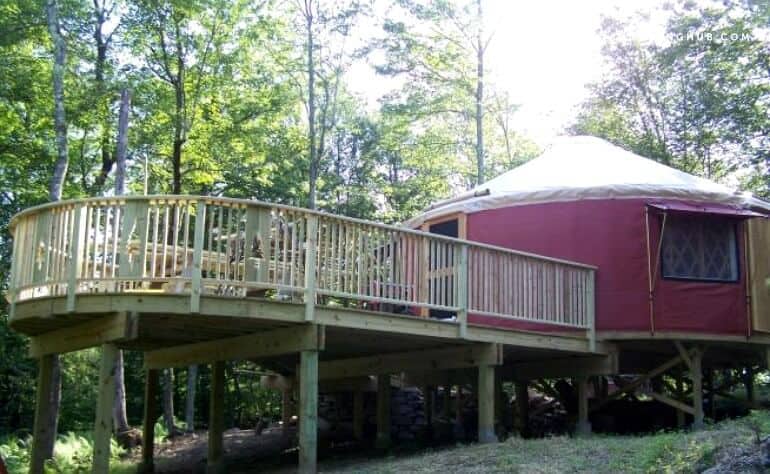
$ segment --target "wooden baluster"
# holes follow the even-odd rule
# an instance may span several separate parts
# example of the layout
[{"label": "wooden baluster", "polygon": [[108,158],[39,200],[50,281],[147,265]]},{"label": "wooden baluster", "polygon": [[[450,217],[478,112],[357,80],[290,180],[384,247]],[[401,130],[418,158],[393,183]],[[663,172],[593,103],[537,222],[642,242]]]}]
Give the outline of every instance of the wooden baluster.
[{"label": "wooden baluster", "polygon": [[151,260],[151,267],[150,274],[151,278],[155,278],[157,273],[157,250],[158,242],[159,224],[159,220],[160,204],[155,202],[154,206],[153,221],[153,235],[152,239]]},{"label": "wooden baluster", "polygon": [[195,221],[195,230],[192,267],[191,290],[190,311],[195,314],[200,312],[200,299],[202,291],[202,258],[205,233],[205,223],[207,212],[207,207],[206,203],[198,200],[197,205]]},{"label": "wooden baluster", "polygon": [[167,277],[167,265],[168,252],[169,240],[168,242],[170,231],[169,227],[170,210],[168,202],[163,202],[164,211],[163,224],[163,231],[162,235],[163,241],[162,253],[161,262],[161,271],[160,277],[163,278]]},{"label": "wooden baluster", "polygon": [[184,221],[183,240],[183,244],[184,254],[181,261],[182,271],[188,266],[188,257],[190,254],[189,244],[190,236],[189,234],[190,230],[190,207],[191,203],[187,201],[183,201],[181,204],[183,205]]},{"label": "wooden baluster", "polygon": [[314,321],[316,293],[316,258],[318,242],[318,217],[315,215],[309,215],[307,225],[307,252],[305,260],[305,321]]},{"label": "wooden baluster", "polygon": [[[113,244],[111,252],[112,257],[111,276],[113,279],[117,277],[118,244],[120,238],[121,220],[123,216],[122,208],[123,204],[116,202],[113,212],[113,222],[112,227],[113,233],[112,242]],[[117,285],[112,287],[117,289]]]},{"label": "wooden baluster", "polygon": [[65,307],[69,313],[75,311],[75,301],[78,283],[78,278],[82,275],[78,272],[81,267],[83,254],[81,250],[81,242],[85,240],[85,222],[84,215],[88,209],[82,204],[75,209],[74,224],[74,230],[72,240],[72,259],[69,266],[67,302]]},{"label": "wooden baluster", "polygon": [[181,223],[180,218],[180,211],[181,203],[178,201],[174,201],[173,206],[174,206],[173,229],[173,245],[171,267],[171,277],[175,277],[177,274],[177,262],[179,254],[179,236]]},{"label": "wooden baluster", "polygon": [[457,319],[459,326],[459,337],[464,338],[467,336],[468,306],[468,271],[469,267],[468,252],[468,244],[460,244],[460,257],[458,279],[458,305],[459,309],[457,313]]}]

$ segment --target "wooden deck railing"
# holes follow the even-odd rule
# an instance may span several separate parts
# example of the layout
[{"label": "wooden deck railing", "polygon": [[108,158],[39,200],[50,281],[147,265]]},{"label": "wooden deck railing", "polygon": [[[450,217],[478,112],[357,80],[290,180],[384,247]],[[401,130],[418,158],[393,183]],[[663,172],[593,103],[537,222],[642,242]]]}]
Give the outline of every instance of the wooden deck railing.
[{"label": "wooden deck railing", "polygon": [[346,303],[381,311],[410,312],[423,308],[456,318],[464,335],[468,313],[587,330],[588,338],[594,339],[594,267],[406,229],[286,206],[223,198],[180,196],[133,196],[60,202],[29,209],[14,217],[11,223],[14,240],[12,266],[8,297],[12,303],[45,296],[67,296],[68,309],[72,311],[78,294],[151,292],[190,294],[190,312],[198,313],[201,294],[235,297],[260,296],[304,302],[308,305]]}]

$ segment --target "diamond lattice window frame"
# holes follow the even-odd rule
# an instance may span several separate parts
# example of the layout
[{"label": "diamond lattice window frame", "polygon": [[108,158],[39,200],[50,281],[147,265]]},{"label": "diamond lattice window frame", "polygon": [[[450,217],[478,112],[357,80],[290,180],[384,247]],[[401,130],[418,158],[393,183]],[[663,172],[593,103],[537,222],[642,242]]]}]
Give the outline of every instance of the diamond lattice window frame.
[{"label": "diamond lattice window frame", "polygon": [[661,274],[664,279],[668,279],[713,282],[738,282],[740,276],[737,232],[736,223],[730,220],[716,218],[709,216],[668,215],[666,223],[662,230],[661,264]]}]

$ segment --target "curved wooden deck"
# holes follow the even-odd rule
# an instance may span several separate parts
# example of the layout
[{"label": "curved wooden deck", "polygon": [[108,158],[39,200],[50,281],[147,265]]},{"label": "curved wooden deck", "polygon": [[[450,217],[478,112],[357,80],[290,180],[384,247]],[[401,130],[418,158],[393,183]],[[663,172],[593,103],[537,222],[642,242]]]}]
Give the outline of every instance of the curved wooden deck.
[{"label": "curved wooden deck", "polygon": [[[182,196],[155,196],[81,200],[56,203],[30,209],[14,217],[10,225],[15,238],[8,300],[12,304],[14,329],[33,335],[66,325],[75,315],[94,312],[94,302],[82,307],[78,300],[106,302],[102,311],[133,309],[117,304],[144,295],[157,306],[142,305],[142,313],[165,312],[195,315],[201,313],[202,299],[218,298],[217,306],[240,308],[254,299],[305,305],[304,322],[315,321],[315,308],[350,308],[349,314],[400,313],[405,321],[438,312],[446,319],[415,321],[442,335],[452,325],[458,339],[468,339],[469,313],[543,324],[573,336],[565,339],[566,348],[576,347],[568,341],[577,338],[594,344],[593,315],[594,267],[401,228],[284,206],[239,200]],[[54,312],[35,312],[39,304],[20,309],[33,301],[54,301],[64,297],[66,318],[48,318]],[[296,308],[286,322],[296,322]],[[84,298],[97,295],[110,295],[107,299]]]},{"label": "curved wooden deck", "polygon": [[[299,377],[305,419],[313,419],[313,401],[318,381],[401,373],[420,379],[430,372],[471,368],[479,370],[479,397],[491,397],[495,366],[548,358],[606,355],[607,345],[595,342],[593,288],[595,267],[391,226],[291,207],[251,201],[192,196],[134,196],[59,202],[26,210],[11,221],[14,243],[9,291],[12,327],[31,336],[31,356],[40,357],[99,345],[144,351],[148,370],[207,362],[219,367],[224,360],[255,359],[281,374]],[[536,333],[474,324],[475,315],[547,325],[554,331]],[[301,466],[313,468],[315,426],[301,430]],[[480,412],[479,439],[490,439],[493,412]],[[109,365],[111,350],[105,350],[105,364]],[[209,453],[215,463],[220,452]]]}]

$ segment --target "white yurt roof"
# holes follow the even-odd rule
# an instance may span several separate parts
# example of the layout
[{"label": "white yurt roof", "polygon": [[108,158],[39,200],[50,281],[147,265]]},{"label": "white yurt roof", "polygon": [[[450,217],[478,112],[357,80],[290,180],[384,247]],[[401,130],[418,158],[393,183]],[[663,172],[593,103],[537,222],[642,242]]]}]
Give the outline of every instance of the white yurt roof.
[{"label": "white yurt roof", "polygon": [[770,210],[769,203],[721,184],[683,172],[627,151],[602,139],[590,136],[561,137],[549,145],[541,155],[534,159],[478,186],[466,194],[439,202],[431,206],[422,213],[406,222],[406,226],[415,227],[430,219],[457,212],[470,213],[488,209],[538,203],[571,201],[589,199],[638,198],[665,198],[725,205],[743,208],[753,207]]}]

